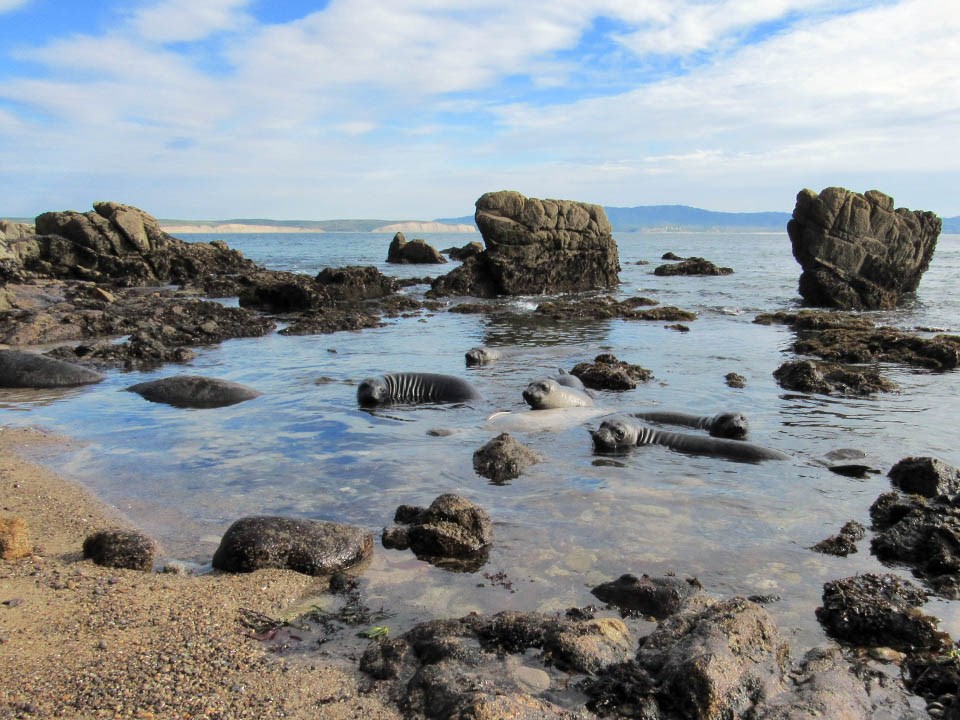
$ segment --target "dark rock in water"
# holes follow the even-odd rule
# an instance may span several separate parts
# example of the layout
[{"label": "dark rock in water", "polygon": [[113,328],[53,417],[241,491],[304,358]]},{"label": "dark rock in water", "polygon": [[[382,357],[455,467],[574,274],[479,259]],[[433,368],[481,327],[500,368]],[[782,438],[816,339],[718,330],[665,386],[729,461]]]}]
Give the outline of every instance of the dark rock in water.
[{"label": "dark rock in water", "polygon": [[463,261],[468,258],[477,256],[485,249],[483,243],[476,241],[472,241],[459,248],[452,247],[442,251],[448,255],[452,260]]},{"label": "dark rock in water", "polygon": [[618,360],[614,355],[606,353],[596,356],[593,363],[579,363],[571,370],[571,374],[579,377],[586,387],[591,389],[614,390],[628,390],[636,388],[639,382],[647,382],[654,377],[650,370]]},{"label": "dark rock in water", "polygon": [[382,542],[385,548],[402,550],[409,548],[420,558],[451,569],[475,571],[486,561],[485,549],[492,543],[492,523],[486,511],[462,497],[454,494],[445,494],[436,498],[428,508],[403,505],[398,508],[394,516],[395,525],[383,531]]},{"label": "dark rock in water", "polygon": [[397,232],[392,240],[388,250],[387,262],[397,264],[442,264],[447,263],[447,259],[438,251],[422,239],[406,240],[402,232]]},{"label": "dark rock in water", "polygon": [[535,308],[535,313],[558,320],[575,319],[599,319],[618,318],[627,320],[674,321],[691,321],[696,319],[696,314],[672,306],[658,307],[648,307],[658,305],[655,300],[642,297],[634,297],[619,301],[609,296],[600,296],[571,300],[556,300],[543,302]]},{"label": "dark rock in water", "polygon": [[669,329],[677,331],[683,333],[690,332],[690,327],[686,325],[679,323],[674,323],[676,324],[664,325],[665,329]]},{"label": "dark rock in water", "polygon": [[266,568],[285,568],[313,576],[328,575],[358,565],[371,557],[373,552],[373,535],[359,527],[340,523],[275,516],[251,516],[236,521],[229,527],[213,557],[212,564],[214,568],[229,572],[251,572]]},{"label": "dark rock in water", "polygon": [[397,279],[382,274],[374,266],[350,266],[339,268],[324,268],[315,278],[316,283],[324,288],[331,299],[338,302],[350,302],[385,297],[396,292],[399,285]]},{"label": "dark rock in water", "polygon": [[85,539],[83,545],[83,556],[101,566],[146,571],[152,570],[157,551],[157,545],[151,538],[137,531],[117,529],[96,532]]},{"label": "dark rock in water", "polygon": [[937,629],[938,619],[923,614],[918,610],[927,600],[927,593],[921,588],[894,575],[868,573],[825,583],[821,607],[817,608],[816,615],[828,634],[837,639],[857,646],[876,647],[889,647],[903,651],[946,648],[950,646],[949,635]]},{"label": "dark rock in water", "polygon": [[492,480],[497,483],[502,483],[518,477],[529,466],[542,461],[542,457],[536,452],[516,440],[507,433],[502,433],[474,452],[473,465],[476,472],[482,476]]},{"label": "dark rock in water", "polygon": [[871,474],[879,474],[880,470],[871,467],[863,464],[843,464],[839,465],[829,465],[827,469],[836,474],[847,477],[860,478],[865,478]]},{"label": "dark rock in water", "polygon": [[475,220],[484,240],[485,250],[433,283],[432,292],[436,295],[470,295],[480,297],[574,292],[615,287],[619,281],[619,257],[610,224],[602,207],[573,201],[527,198],[514,190],[485,193],[476,202]]},{"label": "dark rock in water", "polygon": [[334,307],[321,309],[305,313],[277,333],[281,335],[292,336],[323,334],[329,334],[346,330],[353,331],[384,326],[384,323],[380,316],[347,307]]},{"label": "dark rock in water", "polygon": [[603,602],[613,605],[626,612],[662,619],[678,611],[690,596],[702,588],[701,584],[695,578],[683,579],[671,576],[653,577],[644,574],[639,578],[632,574],[624,574],[614,581],[600,584],[592,589],[591,593]]},{"label": "dark rock in water", "polygon": [[360,662],[360,670],[379,681],[389,683],[389,694],[396,697],[408,716],[444,720],[452,718],[539,720],[584,717],[550,701],[551,689],[567,687],[577,675],[602,673],[607,666],[625,661],[632,644],[627,628],[618,618],[575,619],[540,613],[504,612],[491,616],[472,614],[458,619],[429,621],[416,626],[400,637],[369,645]]},{"label": "dark rock in water", "polygon": [[323,286],[317,283],[315,279],[297,273],[277,271],[262,271],[249,274],[241,278],[241,286],[238,294],[240,307],[253,308],[261,311],[280,313],[303,311],[319,308],[330,303],[330,297]]},{"label": "dark rock in water", "polygon": [[[899,492],[884,493],[871,505],[870,512],[875,532],[871,542],[871,550],[881,561],[906,564],[938,594],[951,599],[960,599],[960,494],[940,494],[939,490],[950,490],[955,482],[955,469],[947,465],[929,463],[940,472],[936,477],[924,478],[922,473],[914,485],[906,471],[891,472],[897,481],[917,491],[935,493],[929,497],[910,491],[909,496]],[[923,458],[907,458],[903,467],[924,466]]]},{"label": "dark rock in water", "polygon": [[869,318],[845,313],[804,310],[798,313],[760,313],[753,322],[760,324],[780,323],[790,325],[799,335],[792,349],[799,354],[814,355],[829,361],[850,363],[891,362],[942,370],[960,367],[960,336],[941,334],[926,338],[889,327],[877,327]]},{"label": "dark rock in water", "polygon": [[733,269],[726,267],[719,267],[713,263],[701,257],[691,257],[676,264],[659,266],[654,270],[654,274],[658,276],[695,275],[702,275],[713,276],[728,275],[733,273]]},{"label": "dark rock in water", "polygon": [[855,309],[894,308],[904,294],[915,291],[932,258],[941,229],[941,219],[931,212],[894,209],[894,199],[873,189],[861,195],[839,187],[829,187],[818,193],[806,188],[798,194],[793,215],[787,226],[794,256],[803,269],[799,282],[799,292],[810,305]]},{"label": "dark rock in water", "polygon": [[897,389],[894,384],[881,377],[876,369],[841,365],[834,363],[825,363],[807,360],[785,362],[773,374],[779,385],[785,389],[808,393],[815,393],[831,395],[866,395],[878,392],[887,392]]},{"label": "dark rock in water", "polygon": [[746,379],[741,375],[734,372],[730,372],[725,375],[725,382],[729,387],[737,389],[744,388],[746,385]]},{"label": "dark rock in water", "polygon": [[680,261],[686,259],[677,255],[671,251],[668,251],[661,256],[661,260]]},{"label": "dark rock in water", "polygon": [[943,495],[955,495],[960,492],[960,469],[951,466],[935,458],[927,457],[908,457],[901,460],[892,467],[888,473],[893,485],[905,493],[921,495],[927,498],[933,498]]},{"label": "dark rock in water", "polygon": [[99,373],[72,363],[33,353],[15,350],[0,350],[0,387],[39,388],[68,387],[101,382],[105,377]]},{"label": "dark rock in water", "polygon": [[848,521],[841,529],[839,533],[815,544],[811,549],[817,552],[843,557],[857,552],[856,542],[863,539],[866,534],[866,528],[861,524],[855,521]]},{"label": "dark rock in water", "polygon": [[126,389],[138,394],[149,401],[187,408],[214,408],[228,406],[258,397],[262,394],[254,389],[235,382],[214,378],[200,376],[180,375],[137,384]]}]

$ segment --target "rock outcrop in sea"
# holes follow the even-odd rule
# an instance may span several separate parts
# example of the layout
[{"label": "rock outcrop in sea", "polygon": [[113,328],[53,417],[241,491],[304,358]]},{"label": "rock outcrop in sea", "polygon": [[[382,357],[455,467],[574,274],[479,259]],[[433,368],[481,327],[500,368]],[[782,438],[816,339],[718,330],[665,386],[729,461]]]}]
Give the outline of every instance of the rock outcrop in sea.
[{"label": "rock outcrop in sea", "polygon": [[807,303],[815,306],[854,309],[878,309],[895,307],[904,294],[915,291],[931,260],[942,227],[941,219],[932,212],[894,208],[893,198],[877,190],[871,190],[861,194],[837,187],[829,187],[818,193],[805,188],[798,194],[793,215],[787,226],[794,256],[803,268],[799,283],[799,291]]},{"label": "rock outcrop in sea", "polygon": [[612,236],[612,228],[602,207],[577,201],[528,198],[515,191],[500,191],[483,194],[476,202],[475,220],[483,237],[485,250],[476,256],[465,260],[462,266],[434,281],[431,290],[436,295],[469,295],[479,297],[493,297],[501,295],[549,294],[611,288],[618,284],[620,266],[617,246]]}]

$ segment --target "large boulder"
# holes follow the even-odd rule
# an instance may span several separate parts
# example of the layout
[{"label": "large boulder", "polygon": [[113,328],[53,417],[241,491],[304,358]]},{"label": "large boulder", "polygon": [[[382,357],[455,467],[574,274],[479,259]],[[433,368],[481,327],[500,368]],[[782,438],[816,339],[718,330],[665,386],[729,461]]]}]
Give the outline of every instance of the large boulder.
[{"label": "large boulder", "polygon": [[480,296],[545,294],[612,288],[618,284],[620,267],[617,246],[612,236],[612,229],[602,206],[572,201],[528,198],[514,190],[485,193],[476,202],[475,219],[482,235],[486,249],[452,272],[435,280],[431,289],[437,295],[466,294]]},{"label": "large boulder", "polygon": [[228,248],[223,242],[201,243],[187,243],[165,233],[156,219],[142,210],[115,202],[96,202],[92,212],[59,211],[43,213],[36,218],[36,236],[24,240],[17,254],[25,268],[43,276],[63,278],[76,278],[134,286],[186,283],[209,274],[226,274],[252,271],[257,267],[239,252]]},{"label": "large boulder", "polygon": [[373,554],[373,535],[361,528],[341,523],[276,516],[249,516],[236,521],[229,527],[212,559],[212,567],[229,572],[251,572],[266,568],[288,569],[312,576],[329,575],[366,562]]},{"label": "large boulder", "polygon": [[799,291],[807,303],[816,306],[857,309],[894,308],[903,294],[915,291],[931,260],[942,227],[941,219],[932,212],[894,208],[893,198],[873,189],[861,194],[837,187],[829,187],[818,193],[806,188],[798,194],[793,215],[787,226],[794,256],[803,269],[799,282]]}]

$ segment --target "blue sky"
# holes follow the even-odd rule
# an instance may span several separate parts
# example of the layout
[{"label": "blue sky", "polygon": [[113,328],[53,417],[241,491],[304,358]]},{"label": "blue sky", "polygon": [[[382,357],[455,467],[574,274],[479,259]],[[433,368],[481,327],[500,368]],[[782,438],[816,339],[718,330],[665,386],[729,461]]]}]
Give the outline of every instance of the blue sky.
[{"label": "blue sky", "polygon": [[161,218],[426,219],[472,214],[476,198],[490,190],[515,189],[529,196],[574,199],[612,206],[681,204],[726,211],[792,210],[797,191],[839,185],[861,192],[875,187],[895,197],[896,205],[960,216],[960,15],[944,0],[478,0],[202,0],[0,0],[0,217],[30,217],[47,210],[86,209],[97,199],[131,203]]}]

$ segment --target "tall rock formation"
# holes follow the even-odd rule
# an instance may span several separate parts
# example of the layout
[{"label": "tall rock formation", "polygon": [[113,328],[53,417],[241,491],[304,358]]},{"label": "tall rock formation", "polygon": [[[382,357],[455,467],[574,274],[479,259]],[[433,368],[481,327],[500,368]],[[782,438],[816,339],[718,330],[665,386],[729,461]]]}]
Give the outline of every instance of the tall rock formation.
[{"label": "tall rock formation", "polygon": [[850,309],[878,309],[895,307],[902,295],[915,291],[931,260],[941,229],[941,219],[932,212],[894,208],[894,199],[874,189],[861,194],[837,187],[829,187],[818,193],[806,188],[798,194],[793,216],[787,226],[794,256],[803,269],[799,282],[799,292],[809,305]]},{"label": "tall rock formation", "polygon": [[7,247],[13,257],[24,269],[41,277],[71,278],[133,286],[181,283],[213,274],[233,274],[256,269],[256,265],[221,242],[205,243],[187,243],[164,233],[154,217],[134,207],[114,202],[96,202],[92,212],[59,211],[43,213],[36,218],[35,236],[22,236],[14,243],[7,241]]},{"label": "tall rock formation", "polygon": [[483,194],[476,202],[475,220],[483,237],[485,250],[450,273],[434,281],[433,292],[438,295],[460,294],[488,297],[499,295],[551,294],[609,288],[618,285],[619,262],[617,246],[612,236],[612,229],[602,207],[574,201],[528,198],[515,191],[500,191]]}]

